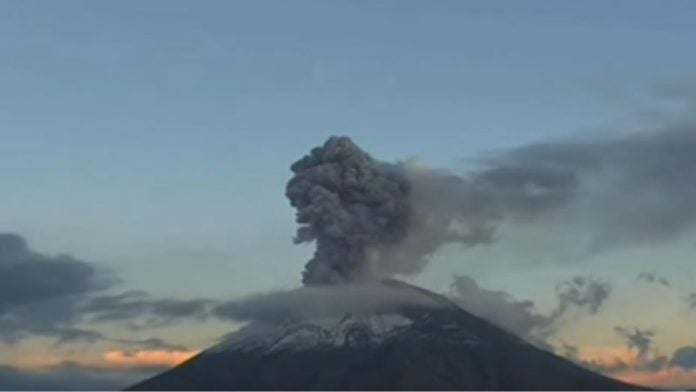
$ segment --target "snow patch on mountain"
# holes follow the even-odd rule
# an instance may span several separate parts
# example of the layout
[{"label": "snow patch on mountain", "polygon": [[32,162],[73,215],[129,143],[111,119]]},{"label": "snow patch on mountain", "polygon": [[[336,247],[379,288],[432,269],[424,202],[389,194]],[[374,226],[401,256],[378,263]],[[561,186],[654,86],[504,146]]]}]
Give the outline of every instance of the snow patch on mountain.
[{"label": "snow patch on mountain", "polygon": [[209,352],[218,352],[230,350],[274,352],[281,350],[301,350],[325,347],[354,346],[376,344],[380,343],[395,335],[412,324],[412,320],[399,314],[392,313],[388,314],[348,314],[341,318],[333,317],[322,318],[299,322],[288,322],[281,324],[276,324],[260,322],[253,322],[228,336],[225,340],[209,350]]}]

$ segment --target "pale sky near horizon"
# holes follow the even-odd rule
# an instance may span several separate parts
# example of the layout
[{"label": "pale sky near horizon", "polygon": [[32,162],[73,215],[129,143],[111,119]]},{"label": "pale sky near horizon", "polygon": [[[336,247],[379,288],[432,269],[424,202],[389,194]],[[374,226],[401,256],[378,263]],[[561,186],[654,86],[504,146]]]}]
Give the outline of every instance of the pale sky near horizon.
[{"label": "pale sky near horizon", "polygon": [[[125,289],[142,289],[159,296],[232,298],[254,292],[298,286],[303,263],[311,256],[312,246],[293,246],[294,212],[283,195],[290,164],[334,133],[348,135],[374,156],[387,161],[416,158],[428,165],[464,172],[474,157],[538,141],[628,133],[659,121],[661,110],[651,94],[658,84],[692,83],[696,66],[696,2],[687,1],[230,1],[21,1],[0,3],[0,215],[0,232],[20,233],[35,251],[51,254],[67,253],[118,272]],[[650,291],[633,295],[636,273],[664,269],[683,293],[661,292],[672,300],[659,310],[670,314],[640,327],[665,329],[674,323],[668,318],[683,311],[681,300],[693,286],[692,241],[644,250],[629,249],[583,261],[558,263],[521,260],[506,249],[446,250],[416,281],[438,291],[447,287],[453,274],[470,274],[484,284],[551,308],[557,281],[579,273],[599,275],[616,284],[615,311],[602,323],[609,329],[620,319],[643,321],[645,306],[628,300],[657,301],[663,298]],[[669,349],[696,342],[696,335],[679,326],[664,340]],[[582,341],[582,330],[568,332]],[[688,313],[679,323],[695,321]]]}]

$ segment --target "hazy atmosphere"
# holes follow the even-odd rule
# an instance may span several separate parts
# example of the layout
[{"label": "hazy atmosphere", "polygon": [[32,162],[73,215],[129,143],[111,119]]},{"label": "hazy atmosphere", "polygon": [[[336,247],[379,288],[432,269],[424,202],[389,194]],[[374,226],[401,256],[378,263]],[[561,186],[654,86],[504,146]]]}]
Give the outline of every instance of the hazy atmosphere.
[{"label": "hazy atmosphere", "polygon": [[[405,299],[369,285],[370,279],[397,278],[448,296],[461,306],[535,344],[596,371],[633,383],[670,388],[696,388],[696,240],[696,50],[696,3],[688,1],[199,1],[15,1],[0,2],[0,335],[0,389],[119,389],[184,361],[250,321],[336,311],[322,284],[368,280],[367,287],[335,289],[342,309],[369,306],[386,309]],[[349,185],[369,190],[359,209],[343,210],[319,187],[337,181],[335,156],[347,157],[358,173]]]}]

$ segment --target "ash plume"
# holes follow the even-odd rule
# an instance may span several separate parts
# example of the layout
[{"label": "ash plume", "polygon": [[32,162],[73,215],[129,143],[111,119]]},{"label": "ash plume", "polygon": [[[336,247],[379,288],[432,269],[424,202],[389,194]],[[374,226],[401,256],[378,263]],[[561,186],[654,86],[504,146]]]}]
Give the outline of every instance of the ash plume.
[{"label": "ash plume", "polygon": [[461,176],[447,170],[427,168],[406,162],[388,163],[377,160],[362,150],[347,137],[332,137],[291,166],[294,175],[287,184],[286,195],[297,212],[296,220],[300,225],[295,238],[296,243],[316,242],[316,251],[306,266],[303,277],[304,284],[328,284],[419,273],[435,251],[445,244],[456,243],[467,246],[509,241],[518,229],[544,229],[536,248],[550,253],[555,240],[568,239],[581,257],[623,246],[637,246],[679,239],[696,230],[696,214],[691,206],[696,194],[696,123],[682,122],[651,131],[595,140],[572,140],[535,143],[507,150],[477,161],[479,167]]},{"label": "ash plume", "polygon": [[410,190],[408,183],[401,173],[393,166],[378,162],[345,137],[331,137],[323,146],[313,149],[311,153],[293,164],[290,169],[296,174],[287,184],[286,195],[297,210],[296,221],[303,226],[298,229],[295,239],[296,243],[316,241],[316,251],[313,258],[307,263],[303,278],[304,283],[337,283],[355,279],[365,272],[365,263],[369,256],[369,251],[385,248],[398,243],[406,237],[411,214],[407,200]]},{"label": "ash plume", "polygon": [[287,184],[286,195],[297,210],[296,220],[300,225],[295,238],[296,243],[316,241],[315,256],[307,263],[303,276],[304,284],[329,284],[402,274],[415,274],[427,263],[428,257],[444,243],[455,242],[472,245],[491,241],[492,230],[485,224],[486,208],[478,193],[472,192],[468,184],[460,178],[443,171],[414,168],[407,164],[392,164],[378,161],[362,150],[347,137],[330,137],[324,145],[315,149],[291,166],[294,176]]}]

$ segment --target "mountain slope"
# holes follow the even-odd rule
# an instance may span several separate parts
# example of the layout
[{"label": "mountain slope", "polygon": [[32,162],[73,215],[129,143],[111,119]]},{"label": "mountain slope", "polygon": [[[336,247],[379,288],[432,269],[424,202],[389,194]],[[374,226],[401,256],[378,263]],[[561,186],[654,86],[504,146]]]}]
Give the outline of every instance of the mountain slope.
[{"label": "mountain slope", "polygon": [[404,305],[389,312],[362,314],[350,314],[322,319],[298,320],[273,325],[253,323],[233,334],[224,342],[205,351],[177,367],[133,386],[131,390],[477,390],[632,390],[640,388],[591,372],[571,362],[539,349],[487,322],[464,311],[445,298],[425,290],[396,281],[387,281],[384,285],[424,296],[436,302],[438,306]]}]

